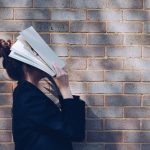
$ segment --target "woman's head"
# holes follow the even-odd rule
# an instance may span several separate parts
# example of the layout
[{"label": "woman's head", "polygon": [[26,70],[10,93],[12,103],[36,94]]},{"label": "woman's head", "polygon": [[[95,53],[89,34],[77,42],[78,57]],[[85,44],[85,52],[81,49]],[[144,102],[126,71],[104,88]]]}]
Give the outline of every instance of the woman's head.
[{"label": "woman's head", "polygon": [[45,77],[43,76],[47,74],[45,74],[41,71],[38,69],[36,69],[36,68],[22,62],[17,60],[10,57],[9,56],[9,55],[11,51],[10,49],[11,45],[11,41],[9,40],[5,41],[5,40],[0,39],[0,57],[4,58],[3,59],[2,62],[3,68],[5,68],[7,72],[7,73],[11,79],[16,80],[16,81],[21,80],[26,78],[26,74],[29,73],[35,75],[35,74],[40,78]]}]

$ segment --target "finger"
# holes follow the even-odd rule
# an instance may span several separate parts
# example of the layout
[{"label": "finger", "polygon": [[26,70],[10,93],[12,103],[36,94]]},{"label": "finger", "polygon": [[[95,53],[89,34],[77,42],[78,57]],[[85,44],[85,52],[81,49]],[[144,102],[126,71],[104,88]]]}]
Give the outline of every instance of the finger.
[{"label": "finger", "polygon": [[56,76],[58,77],[63,75],[66,74],[67,74],[64,70],[56,66],[56,71],[57,69],[56,73],[57,72]]},{"label": "finger", "polygon": [[59,67],[56,63],[53,64],[56,74],[54,77],[56,77],[60,76],[61,72],[60,68]]}]

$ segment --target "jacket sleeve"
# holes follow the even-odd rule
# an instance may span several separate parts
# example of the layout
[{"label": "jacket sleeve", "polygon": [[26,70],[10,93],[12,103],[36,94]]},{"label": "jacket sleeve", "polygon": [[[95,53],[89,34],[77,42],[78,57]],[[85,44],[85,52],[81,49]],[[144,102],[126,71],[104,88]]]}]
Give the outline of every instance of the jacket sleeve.
[{"label": "jacket sleeve", "polygon": [[42,97],[36,96],[30,96],[30,97],[26,103],[25,106],[27,110],[27,111],[26,115],[29,120],[34,123],[40,128],[38,129],[42,129],[48,133],[48,132],[52,134],[52,133],[56,135],[61,135],[64,137],[68,138],[72,141],[80,141],[84,140],[85,134],[85,102],[81,100],[79,96],[75,96],[74,94],[73,98],[69,98],[61,100],[61,112],[55,105],[55,104],[50,101],[46,100],[43,100]]}]

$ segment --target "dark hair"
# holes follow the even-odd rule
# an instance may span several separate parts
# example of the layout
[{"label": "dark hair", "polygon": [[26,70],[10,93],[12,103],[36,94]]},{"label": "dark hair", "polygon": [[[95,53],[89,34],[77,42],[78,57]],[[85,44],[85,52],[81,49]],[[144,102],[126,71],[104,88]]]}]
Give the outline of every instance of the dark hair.
[{"label": "dark hair", "polygon": [[2,64],[4,69],[5,67],[6,71],[10,78],[17,81],[23,79],[25,75],[24,76],[24,71],[23,69],[24,63],[21,62],[8,56],[10,54],[11,50],[10,51],[11,44],[11,40],[8,40],[6,41],[2,39],[0,39],[0,57],[3,57]]}]

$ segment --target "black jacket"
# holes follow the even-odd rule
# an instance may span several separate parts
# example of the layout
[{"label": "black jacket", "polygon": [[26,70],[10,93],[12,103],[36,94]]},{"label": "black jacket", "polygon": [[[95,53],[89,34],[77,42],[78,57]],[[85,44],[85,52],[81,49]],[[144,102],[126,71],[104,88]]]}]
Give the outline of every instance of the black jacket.
[{"label": "black jacket", "polygon": [[74,98],[68,98],[61,101],[61,111],[58,106],[40,90],[35,86],[31,83],[25,80],[18,81],[18,86],[14,89],[13,96],[12,119],[12,128],[13,138],[15,145],[15,150],[72,150],[72,141],[83,141],[85,134],[85,101],[80,100],[80,96],[73,95]]}]

